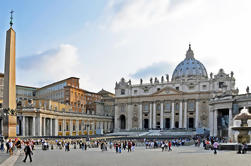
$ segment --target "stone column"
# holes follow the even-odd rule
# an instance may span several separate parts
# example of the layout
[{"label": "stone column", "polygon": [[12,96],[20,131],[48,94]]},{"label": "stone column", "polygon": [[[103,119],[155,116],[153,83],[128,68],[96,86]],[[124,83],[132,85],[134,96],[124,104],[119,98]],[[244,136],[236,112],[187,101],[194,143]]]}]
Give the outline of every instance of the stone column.
[{"label": "stone column", "polygon": [[218,110],[216,110],[218,109],[214,110],[214,134],[212,135],[217,136],[218,135],[217,126],[217,120],[218,114]]},{"label": "stone column", "polygon": [[[55,125],[54,132],[55,136],[58,136],[58,120],[59,119],[55,118]],[[62,128],[61,127],[61,129],[62,129]]]},{"label": "stone column", "polygon": [[138,123],[139,129],[142,129],[142,103],[140,103],[139,106],[139,120],[138,122],[139,124]]},{"label": "stone column", "polygon": [[174,128],[174,102],[172,102],[172,106],[171,119],[171,128]]},{"label": "stone column", "polygon": [[54,135],[52,133],[52,118],[50,118],[50,136]]},{"label": "stone column", "polygon": [[114,123],[114,128],[115,132],[119,131],[120,127],[119,122],[119,106],[117,105],[115,105],[115,110]]},{"label": "stone column", "polygon": [[104,129],[106,133],[107,131],[107,122],[105,120],[104,125]]},{"label": "stone column", "polygon": [[127,130],[133,129],[132,128],[132,123],[133,109],[133,105],[132,104],[128,104],[127,108],[128,106],[128,109],[127,116],[128,114],[127,119]]},{"label": "stone column", "polygon": [[164,113],[164,107],[163,102],[161,102],[161,106],[160,119],[160,127],[162,131],[164,127],[163,127]]},{"label": "stone column", "polygon": [[36,136],[36,132],[35,127],[36,129],[36,122],[35,124],[36,120],[35,122],[36,117],[33,117],[32,122],[32,136]]},{"label": "stone column", "polygon": [[22,136],[26,136],[25,131],[25,116],[22,116]]},{"label": "stone column", "polygon": [[76,120],[75,126],[76,130],[76,135],[79,135],[79,120]]},{"label": "stone column", "polygon": [[96,121],[96,128],[99,129],[100,129],[100,125],[99,121]]},{"label": "stone column", "polygon": [[149,120],[149,128],[152,129],[152,103],[150,103],[150,107]]},{"label": "stone column", "polygon": [[211,110],[209,107],[209,122],[210,132],[210,136],[214,136],[214,110]]},{"label": "stone column", "polygon": [[156,129],[156,103],[154,101],[153,106],[153,128]]},{"label": "stone column", "polygon": [[46,136],[46,118],[44,116],[43,121],[43,136]]},{"label": "stone column", "polygon": [[232,108],[229,108],[229,127],[228,134],[229,140],[230,138],[233,142],[232,136],[232,132],[233,122],[232,112]]},{"label": "stone column", "polygon": [[70,130],[70,136],[72,136],[73,128],[73,123],[71,119],[70,120],[70,126],[69,124]]},{"label": "stone column", "polygon": [[42,119],[40,116],[36,118],[36,131],[37,129],[36,135],[38,136],[42,136]]},{"label": "stone column", "polygon": [[83,118],[81,121],[81,132],[83,136],[84,134],[84,132],[85,128],[84,130],[85,124],[85,120]]},{"label": "stone column", "polygon": [[66,120],[64,118],[62,121],[62,135],[65,136],[66,134],[65,129],[66,131]]},{"label": "stone column", "polygon": [[187,101],[185,101],[184,106],[184,122],[183,126],[186,130],[187,128]]},{"label": "stone column", "polygon": [[95,130],[94,123],[94,122],[91,123],[92,129],[92,133],[93,135]]},{"label": "stone column", "polygon": [[100,129],[103,129],[104,131],[104,127],[103,125],[104,123],[102,122],[104,121],[100,122]]},{"label": "stone column", "polygon": [[199,101],[196,100],[196,109],[195,122],[195,128],[196,128],[200,127],[198,126],[199,120]]},{"label": "stone column", "polygon": [[111,122],[109,120],[108,125],[108,129],[110,133],[111,130]]},{"label": "stone column", "polygon": [[182,119],[183,121],[182,116],[182,101],[180,101],[179,114],[179,128],[182,128]]},{"label": "stone column", "polygon": [[29,130],[30,132],[29,127],[29,117],[26,117],[25,120],[25,133],[26,131],[25,135],[28,136],[30,136],[30,134]]}]

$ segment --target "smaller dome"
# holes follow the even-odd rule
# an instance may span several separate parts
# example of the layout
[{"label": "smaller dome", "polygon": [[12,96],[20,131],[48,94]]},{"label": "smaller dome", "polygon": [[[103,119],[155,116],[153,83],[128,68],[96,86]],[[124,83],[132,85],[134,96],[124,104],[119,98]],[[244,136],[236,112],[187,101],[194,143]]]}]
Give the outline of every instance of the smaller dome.
[{"label": "smaller dome", "polygon": [[202,63],[194,58],[194,54],[191,48],[191,46],[189,43],[189,48],[186,54],[186,58],[180,63],[178,65],[175,69],[172,76],[172,80],[176,80],[182,78],[199,77],[204,78],[208,78],[207,72],[206,69]]}]

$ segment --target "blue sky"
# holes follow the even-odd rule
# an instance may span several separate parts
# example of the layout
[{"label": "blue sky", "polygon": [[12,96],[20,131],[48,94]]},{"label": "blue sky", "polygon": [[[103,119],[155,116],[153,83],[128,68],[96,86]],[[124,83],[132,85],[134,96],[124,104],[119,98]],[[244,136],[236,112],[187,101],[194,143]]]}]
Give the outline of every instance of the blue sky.
[{"label": "blue sky", "polygon": [[176,65],[185,58],[185,54],[190,41],[196,58],[204,64],[208,73],[212,72],[216,75],[221,67],[228,73],[235,71],[236,85],[241,92],[245,91],[247,85],[251,85],[251,79],[247,77],[249,73],[250,54],[251,26],[250,20],[251,12],[248,8],[251,4],[249,0],[237,1],[233,0],[119,0],[38,0],[34,1],[28,0],[2,0],[0,7],[0,60],[0,72],[3,72],[4,54],[6,31],[9,27],[10,10],[14,9],[14,28],[17,34],[16,48],[17,64],[17,84],[39,87],[52,82],[72,76],[80,77],[80,88],[97,91],[103,88],[114,93],[114,84],[122,78],[131,79],[133,84],[138,84],[141,77],[145,82],[149,82],[150,77],[160,77],[166,74],[171,75]]}]

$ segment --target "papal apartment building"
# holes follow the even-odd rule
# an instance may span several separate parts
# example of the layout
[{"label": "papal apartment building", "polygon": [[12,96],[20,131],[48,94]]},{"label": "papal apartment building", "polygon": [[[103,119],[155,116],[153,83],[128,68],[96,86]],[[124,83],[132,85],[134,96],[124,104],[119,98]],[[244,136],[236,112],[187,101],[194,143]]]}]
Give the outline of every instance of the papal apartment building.
[{"label": "papal apartment building", "polygon": [[[87,91],[79,87],[79,78],[72,77],[50,84],[40,88],[18,85],[16,86],[17,106],[17,136],[68,136],[87,135],[107,133],[113,131],[113,118],[111,114],[104,112],[106,110],[96,111],[96,103],[102,99],[102,94]],[[0,94],[2,93],[4,74],[0,74]],[[2,129],[2,123],[0,119],[0,132]],[[1,94],[0,102],[2,98]]]}]

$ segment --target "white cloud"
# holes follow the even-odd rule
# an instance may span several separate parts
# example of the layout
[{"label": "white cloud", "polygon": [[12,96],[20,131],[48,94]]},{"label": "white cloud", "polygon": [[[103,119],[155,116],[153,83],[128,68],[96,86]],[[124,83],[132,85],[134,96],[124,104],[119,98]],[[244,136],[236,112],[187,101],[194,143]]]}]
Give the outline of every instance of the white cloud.
[{"label": "white cloud", "polygon": [[[98,18],[85,24],[85,27],[73,35],[75,46],[69,45],[62,45],[56,49],[40,53],[44,57],[30,64],[32,68],[26,63],[16,72],[22,73],[20,80],[28,85],[32,82],[39,83],[39,81],[46,82],[50,82],[59,80],[69,76],[77,76],[81,78],[81,87],[97,91],[102,88],[109,90],[114,92],[114,85],[122,76],[127,79],[132,78],[132,74],[154,64],[161,62],[168,62],[169,66],[164,66],[161,70],[171,76],[175,66],[185,58],[185,54],[190,41],[195,54],[195,58],[202,62],[207,69],[208,73],[212,72],[216,74],[221,67],[228,73],[234,71],[237,85],[243,93],[247,85],[251,85],[251,80],[249,77],[249,64],[251,60],[251,51],[250,47],[251,39],[251,22],[249,21],[251,14],[251,1],[247,0],[235,1],[237,0],[126,0],[110,0],[104,9],[104,13]],[[139,82],[139,80],[131,80]]]},{"label": "white cloud", "polygon": [[88,87],[88,76],[83,74],[82,69],[80,62],[77,48],[71,45],[67,44],[61,44],[58,48],[52,49],[47,50],[35,55],[21,58],[17,60],[18,66],[17,75],[18,81],[16,82],[26,85],[41,86],[73,76],[82,78],[80,80],[84,85]]},{"label": "white cloud", "polygon": [[[109,44],[114,46],[108,46],[109,50],[110,56],[114,58],[112,61],[113,65],[117,67],[119,71],[113,71],[118,75],[130,78],[130,74],[152,64],[157,62],[166,61],[174,67],[185,58],[185,53],[190,42],[195,53],[195,57],[203,63],[207,69],[208,73],[212,72],[217,73],[220,68],[224,68],[226,72],[234,71],[237,85],[243,93],[247,85],[251,84],[251,80],[247,77],[251,51],[249,45],[251,38],[250,28],[251,24],[248,20],[251,15],[251,10],[248,8],[251,4],[248,0],[237,1],[233,0],[189,0],[185,1],[171,0],[130,0],[126,1],[110,1],[105,14],[102,18],[107,18],[100,23],[108,30],[103,33],[111,33],[108,35],[114,39]],[[123,61],[121,64],[121,57]]]}]

